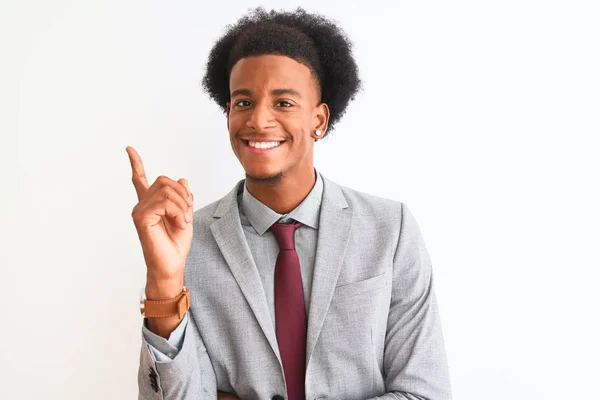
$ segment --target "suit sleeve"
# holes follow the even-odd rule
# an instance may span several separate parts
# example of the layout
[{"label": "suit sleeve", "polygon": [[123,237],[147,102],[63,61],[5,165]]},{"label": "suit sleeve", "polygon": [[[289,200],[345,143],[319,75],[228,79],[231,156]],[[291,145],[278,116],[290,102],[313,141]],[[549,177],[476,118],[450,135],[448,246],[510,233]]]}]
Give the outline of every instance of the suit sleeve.
[{"label": "suit sleeve", "polygon": [[166,339],[154,333],[147,328],[147,318],[144,318],[142,330],[143,332],[143,340],[148,346],[155,361],[170,361],[178,354],[181,349],[183,338],[189,317],[187,311],[180,323],[170,335],[168,339]]},{"label": "suit sleeve", "polygon": [[394,257],[394,267],[391,301],[385,341],[384,358],[385,383],[387,393],[374,399],[433,400],[451,400],[452,396],[445,348],[434,288],[431,261],[418,224],[408,207],[402,202],[400,235]]},{"label": "suit sleeve", "polygon": [[201,399],[212,400],[217,398],[216,377],[210,359],[190,309],[187,313],[187,324],[183,325],[184,321],[176,329],[181,328],[182,334],[181,343],[170,343],[180,348],[173,358],[167,357],[155,357],[156,351],[146,340],[143,332],[138,373],[139,400],[192,400]]}]

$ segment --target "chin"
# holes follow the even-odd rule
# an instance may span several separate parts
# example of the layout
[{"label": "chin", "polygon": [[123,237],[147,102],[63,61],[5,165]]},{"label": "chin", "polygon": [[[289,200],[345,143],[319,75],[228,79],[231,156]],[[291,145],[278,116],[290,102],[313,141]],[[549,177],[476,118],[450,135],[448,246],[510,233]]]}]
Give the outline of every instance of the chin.
[{"label": "chin", "polygon": [[261,166],[257,168],[246,168],[245,170],[247,179],[255,181],[260,181],[264,182],[275,183],[279,181],[283,177],[283,173],[281,168],[265,168],[265,166]]}]

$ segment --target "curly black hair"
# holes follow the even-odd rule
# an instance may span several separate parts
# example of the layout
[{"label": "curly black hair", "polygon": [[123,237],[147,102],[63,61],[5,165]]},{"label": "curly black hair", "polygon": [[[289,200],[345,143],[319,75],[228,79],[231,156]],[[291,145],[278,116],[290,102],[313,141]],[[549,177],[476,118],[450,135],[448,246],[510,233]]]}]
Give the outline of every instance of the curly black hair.
[{"label": "curly black hair", "polygon": [[299,7],[294,11],[266,11],[261,7],[251,10],[233,25],[227,25],[224,33],[216,42],[210,52],[206,68],[206,73],[202,81],[203,88],[216,103],[226,112],[226,105],[230,98],[229,77],[232,69],[236,62],[245,57],[257,55],[274,54],[287,56],[308,66],[317,82],[322,102],[326,103],[330,110],[328,132],[332,130],[344,113],[349,102],[354,99],[361,86],[357,66],[352,54],[352,43],[343,30],[330,20],[321,15],[307,12]]}]

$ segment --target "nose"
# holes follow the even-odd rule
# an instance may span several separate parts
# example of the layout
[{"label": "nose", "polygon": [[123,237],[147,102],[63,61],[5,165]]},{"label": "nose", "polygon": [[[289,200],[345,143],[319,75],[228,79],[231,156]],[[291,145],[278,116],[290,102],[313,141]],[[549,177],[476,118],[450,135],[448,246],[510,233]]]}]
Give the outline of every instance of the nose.
[{"label": "nose", "polygon": [[255,105],[249,114],[249,117],[246,123],[247,127],[251,128],[257,131],[261,131],[270,128],[275,127],[276,123],[273,117],[270,107],[262,102],[255,104]]}]

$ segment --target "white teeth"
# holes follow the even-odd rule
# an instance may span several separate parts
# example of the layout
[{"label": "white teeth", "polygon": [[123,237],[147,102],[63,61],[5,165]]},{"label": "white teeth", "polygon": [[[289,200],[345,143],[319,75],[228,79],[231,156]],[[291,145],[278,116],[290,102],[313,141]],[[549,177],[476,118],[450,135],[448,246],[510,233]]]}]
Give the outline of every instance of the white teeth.
[{"label": "white teeth", "polygon": [[252,147],[260,149],[267,149],[277,147],[281,143],[283,142],[265,142],[249,141],[249,145]]}]

